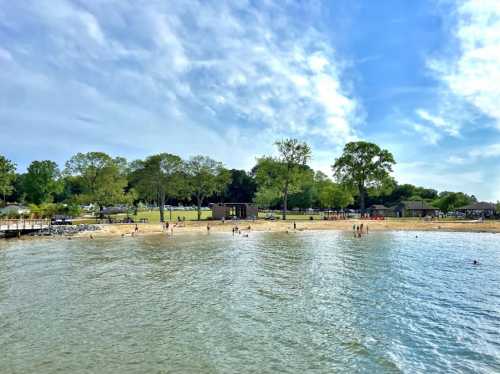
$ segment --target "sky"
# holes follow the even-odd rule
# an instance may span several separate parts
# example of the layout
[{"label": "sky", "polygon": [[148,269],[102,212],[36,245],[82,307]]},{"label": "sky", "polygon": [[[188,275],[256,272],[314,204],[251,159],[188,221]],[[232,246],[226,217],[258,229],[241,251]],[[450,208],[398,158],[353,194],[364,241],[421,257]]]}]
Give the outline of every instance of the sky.
[{"label": "sky", "polygon": [[500,1],[496,0],[296,0],[199,0],[92,0],[0,0],[0,152],[24,170],[32,160],[54,159],[60,166],[76,152],[100,151],[134,160],[158,152],[174,153],[186,158],[201,153],[223,161],[227,167],[250,169],[258,156],[274,153],[274,141],[290,136],[309,142],[313,151],[311,166],[332,175],[330,166],[348,141],[364,140],[374,142],[393,153],[397,162],[394,172],[397,181],[443,190],[468,192],[481,200],[500,201]]}]

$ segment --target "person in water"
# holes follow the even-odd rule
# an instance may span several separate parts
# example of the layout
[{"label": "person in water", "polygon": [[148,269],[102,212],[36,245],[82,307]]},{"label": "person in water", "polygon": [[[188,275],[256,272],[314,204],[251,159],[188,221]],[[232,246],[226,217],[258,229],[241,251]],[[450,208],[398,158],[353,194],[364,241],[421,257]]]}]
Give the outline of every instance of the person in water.
[{"label": "person in water", "polygon": [[475,260],[473,261],[473,265],[479,265],[479,261]]}]

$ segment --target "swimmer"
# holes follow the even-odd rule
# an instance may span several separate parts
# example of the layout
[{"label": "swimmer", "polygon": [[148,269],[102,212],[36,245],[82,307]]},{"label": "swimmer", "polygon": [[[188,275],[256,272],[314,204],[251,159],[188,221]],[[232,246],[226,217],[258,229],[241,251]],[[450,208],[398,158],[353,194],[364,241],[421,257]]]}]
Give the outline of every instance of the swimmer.
[{"label": "swimmer", "polygon": [[473,265],[479,265],[479,261],[475,260],[473,261]]}]

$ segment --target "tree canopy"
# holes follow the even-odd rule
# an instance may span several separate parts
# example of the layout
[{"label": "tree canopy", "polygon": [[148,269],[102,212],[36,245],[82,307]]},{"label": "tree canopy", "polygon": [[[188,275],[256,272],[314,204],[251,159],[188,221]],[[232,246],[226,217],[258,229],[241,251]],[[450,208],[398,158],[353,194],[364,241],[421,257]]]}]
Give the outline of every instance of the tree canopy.
[{"label": "tree canopy", "polygon": [[160,221],[164,223],[164,209],[166,198],[179,196],[183,186],[183,174],[184,162],[179,156],[165,153],[150,156],[144,160],[139,160],[133,163],[131,176],[130,178],[132,183],[142,198],[150,198],[158,203],[160,211]]},{"label": "tree canopy", "polygon": [[124,192],[127,185],[127,180],[123,163],[123,158],[113,159],[107,154],[100,152],[91,152],[87,153],[79,153],[72,157],[66,164],[65,174],[76,176],[80,181],[82,188],[82,193],[77,196],[78,201],[85,203],[94,203],[99,207],[100,211],[107,206],[121,203],[125,204],[130,202],[132,196]]},{"label": "tree canopy", "polygon": [[16,164],[4,157],[4,156],[0,155],[0,194],[2,198],[3,203],[5,203],[6,197],[10,195],[14,190],[13,183],[16,177],[15,170],[16,172]]},{"label": "tree canopy", "polygon": [[193,157],[187,162],[186,167],[187,184],[190,192],[194,197],[196,202],[199,221],[201,218],[201,207],[204,199],[209,196],[215,193],[221,193],[231,181],[231,173],[226,169],[222,163],[205,156],[198,155]]},{"label": "tree canopy", "polygon": [[[275,143],[278,149],[279,155],[277,158],[271,157],[263,157],[259,159],[255,168],[255,175],[259,189],[257,201],[262,201],[263,196],[279,195],[282,201],[282,218],[286,220],[286,214],[288,207],[288,199],[290,192],[300,191],[304,186],[304,177],[310,170],[306,165],[311,156],[311,149],[305,142],[301,142],[296,139],[285,139]],[[265,192],[262,190],[270,190]]]},{"label": "tree canopy", "polygon": [[48,160],[43,161],[33,161],[29,166],[23,181],[23,189],[26,195],[26,200],[31,203],[38,204],[52,202],[55,194],[63,192],[63,184],[60,179],[61,175],[57,165],[55,162]]},{"label": "tree canopy", "polygon": [[362,141],[346,143],[342,155],[336,159],[332,167],[334,175],[338,182],[355,188],[358,194],[361,211],[365,211],[365,198],[367,189],[374,189],[381,188],[389,182],[390,173],[395,162],[393,156],[389,151],[382,149],[377,144]]}]

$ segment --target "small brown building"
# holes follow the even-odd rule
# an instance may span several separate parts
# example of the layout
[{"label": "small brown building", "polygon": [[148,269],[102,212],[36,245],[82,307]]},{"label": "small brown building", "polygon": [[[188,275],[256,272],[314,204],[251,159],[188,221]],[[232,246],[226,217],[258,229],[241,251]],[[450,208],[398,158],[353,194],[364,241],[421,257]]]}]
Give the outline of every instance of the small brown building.
[{"label": "small brown building", "polygon": [[258,216],[258,208],[256,205],[248,203],[217,203],[211,205],[213,219],[219,220],[223,218],[226,219],[236,218],[239,219],[256,219]]},{"label": "small brown building", "polygon": [[457,209],[459,211],[464,213],[468,217],[472,217],[477,218],[479,217],[490,218],[494,217],[496,212],[496,208],[495,204],[486,202],[477,202],[462,207]]},{"label": "small brown building", "polygon": [[400,217],[425,217],[429,216],[432,217],[438,216],[439,210],[426,202],[422,200],[418,201],[404,201],[400,203],[394,208],[397,216]]},{"label": "small brown building", "polygon": [[395,216],[395,212],[394,208],[390,208],[385,206],[381,204],[373,204],[368,210],[370,214],[370,216],[375,217],[391,217]]}]

